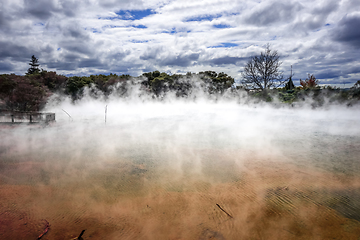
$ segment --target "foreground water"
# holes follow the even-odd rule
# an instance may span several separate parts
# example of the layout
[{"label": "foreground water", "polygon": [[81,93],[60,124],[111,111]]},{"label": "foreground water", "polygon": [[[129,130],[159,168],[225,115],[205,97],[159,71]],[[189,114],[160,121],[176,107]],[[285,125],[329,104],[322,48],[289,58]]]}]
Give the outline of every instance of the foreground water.
[{"label": "foreground water", "polygon": [[40,239],[71,239],[76,237],[84,230],[83,239],[358,239],[360,235],[360,113],[358,109],[333,108],[322,110],[256,108],[227,103],[209,104],[128,104],[109,106],[106,125],[103,114],[103,107],[89,103],[81,106],[66,109],[72,119],[57,108],[57,123],[50,126],[31,126],[1,127],[0,132],[0,239],[36,239],[44,230],[48,221],[51,229]]}]

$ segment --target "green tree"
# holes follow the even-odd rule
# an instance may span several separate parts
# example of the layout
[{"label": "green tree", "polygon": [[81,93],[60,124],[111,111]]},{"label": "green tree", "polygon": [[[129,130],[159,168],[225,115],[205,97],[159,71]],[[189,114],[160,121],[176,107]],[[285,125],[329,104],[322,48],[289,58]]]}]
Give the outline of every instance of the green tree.
[{"label": "green tree", "polygon": [[291,90],[295,88],[295,86],[292,80],[292,77],[290,76],[288,81],[285,85],[285,90]]},{"label": "green tree", "polygon": [[44,85],[48,87],[49,90],[53,92],[58,91],[63,92],[67,81],[67,77],[60,75],[56,74],[56,72],[52,72],[52,71],[49,72],[45,71],[41,71],[39,77],[41,79],[39,79]]},{"label": "green tree", "polygon": [[39,65],[38,60],[34,55],[32,55],[29,65],[32,66],[28,69],[27,74],[28,75],[35,74],[40,72],[39,67],[40,63]]},{"label": "green tree", "polygon": [[207,71],[203,72],[199,72],[200,78],[201,79],[205,82],[208,88],[208,92],[211,94],[215,93],[219,93],[221,94],[228,89],[232,87],[234,83],[234,79],[223,72],[217,73],[214,71]]},{"label": "green tree", "polygon": [[165,72],[161,73],[157,71],[155,71],[153,75],[154,78],[150,81],[151,90],[158,96],[170,90],[169,89],[169,88],[173,83],[171,76],[170,76],[166,73]]},{"label": "green tree", "polygon": [[70,95],[71,95],[73,100],[77,100],[83,97],[84,89],[85,86],[89,86],[92,82],[93,83],[91,78],[89,77],[84,77],[86,76],[81,77],[77,76],[72,76],[74,77],[69,77],[66,84],[66,93]]}]

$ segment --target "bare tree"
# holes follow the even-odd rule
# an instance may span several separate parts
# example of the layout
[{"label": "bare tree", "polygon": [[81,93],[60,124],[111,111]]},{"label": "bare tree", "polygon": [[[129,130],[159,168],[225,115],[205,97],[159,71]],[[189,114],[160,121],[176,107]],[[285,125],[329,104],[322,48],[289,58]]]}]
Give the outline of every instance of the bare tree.
[{"label": "bare tree", "polygon": [[255,56],[250,59],[245,66],[242,75],[242,79],[243,77],[242,83],[246,89],[258,89],[262,91],[271,88],[278,87],[283,84],[287,80],[283,80],[282,70],[280,72],[280,67],[282,63],[279,59],[280,58],[276,50],[271,50],[269,43],[266,46],[265,52],[262,52],[260,56]]}]

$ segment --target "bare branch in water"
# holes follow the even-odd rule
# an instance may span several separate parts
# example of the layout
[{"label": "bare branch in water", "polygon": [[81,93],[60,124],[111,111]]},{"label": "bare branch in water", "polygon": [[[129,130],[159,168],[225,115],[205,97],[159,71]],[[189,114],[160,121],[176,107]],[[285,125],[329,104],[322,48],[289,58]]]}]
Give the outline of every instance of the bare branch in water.
[{"label": "bare branch in water", "polygon": [[231,218],[234,218],[222,208],[221,208],[219,204],[216,204],[220,210],[221,210],[225,213]]},{"label": "bare branch in water", "polygon": [[45,221],[46,223],[45,228],[42,234],[38,236],[40,237],[36,238],[39,240],[40,239],[47,233],[50,228],[49,222],[46,220]]},{"label": "bare branch in water", "polygon": [[82,235],[84,234],[85,230],[82,230],[82,231],[77,239],[80,240],[82,239]]}]

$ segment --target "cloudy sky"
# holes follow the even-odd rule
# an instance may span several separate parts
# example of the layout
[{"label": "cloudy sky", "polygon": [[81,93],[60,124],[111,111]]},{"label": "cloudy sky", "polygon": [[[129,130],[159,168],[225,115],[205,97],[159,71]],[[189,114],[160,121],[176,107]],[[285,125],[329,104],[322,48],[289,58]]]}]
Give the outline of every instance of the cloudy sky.
[{"label": "cloudy sky", "polygon": [[313,74],[324,84],[338,84],[352,86],[360,77],[360,4],[358,0],[229,0],[0,0],[0,73],[14,73],[23,75],[29,67],[28,62],[33,54],[37,57],[43,69],[66,75],[75,75],[106,74],[112,73],[138,76],[144,72],[157,70],[171,74],[212,70],[226,73],[238,80],[245,64],[252,56],[259,54],[267,43],[281,55],[283,75],[288,76],[293,65],[294,79],[305,79],[308,73]]}]

